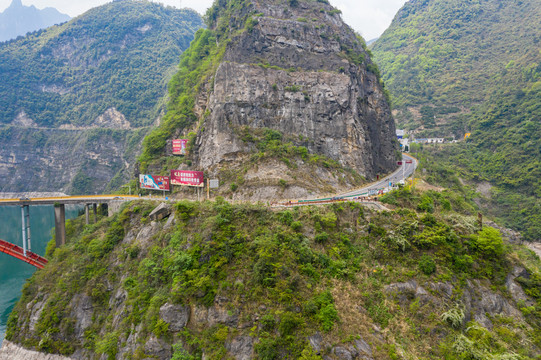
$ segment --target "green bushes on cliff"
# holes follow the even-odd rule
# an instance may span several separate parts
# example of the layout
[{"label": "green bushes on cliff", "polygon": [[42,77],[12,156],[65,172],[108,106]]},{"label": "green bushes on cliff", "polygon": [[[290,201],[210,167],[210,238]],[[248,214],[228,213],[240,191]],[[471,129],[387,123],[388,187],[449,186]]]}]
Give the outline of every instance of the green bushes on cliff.
[{"label": "green bushes on cliff", "polygon": [[[417,206],[375,213],[355,203],[342,203],[325,207],[306,207],[274,211],[259,205],[232,205],[220,198],[215,202],[195,203],[181,200],[174,207],[173,219],[149,224],[146,217],[156,203],[134,202],[112,218],[105,218],[96,225],[84,226],[82,219],[71,222],[68,245],[55,251],[47,268],[35,274],[23,291],[23,297],[10,319],[7,339],[50,352],[67,354],[83,347],[90,354],[102,354],[112,358],[122,355],[128,336],[137,336],[142,343],[132,344],[129,351],[136,359],[150,356],[143,344],[153,337],[174,348],[174,359],[196,359],[203,353],[210,358],[225,358],[229,344],[236,339],[253,339],[254,356],[261,358],[317,358],[306,338],[319,332],[328,346],[320,355],[330,355],[333,347],[350,344],[360,336],[370,340],[373,357],[386,358],[389,347],[367,329],[365,324],[375,324],[384,329],[394,349],[415,344],[411,351],[418,356],[437,359],[454,351],[450,339],[464,331],[439,316],[448,309],[435,291],[429,303],[411,292],[393,294],[387,287],[415,279],[420,284],[451,284],[455,288],[448,301],[460,303],[463,290],[471,279],[485,279],[496,289],[503,287],[517,255],[508,255],[511,249],[501,245],[501,236],[489,227],[480,232],[466,217],[452,213],[416,213]],[[490,333],[504,348],[488,344],[486,350],[498,354],[514,351],[527,357],[535,344],[522,349],[518,339],[539,338],[538,330],[529,330],[514,320],[507,325],[514,334],[511,338],[502,331]],[[163,317],[161,310],[165,304],[190,307],[189,323],[179,331],[173,330],[169,317]],[[75,308],[86,295],[91,303],[92,324],[79,336],[74,335],[79,322]],[[32,332],[27,326],[31,308],[26,306],[39,297],[44,300],[43,310]],[[424,195],[408,189],[387,196],[398,204],[419,201]],[[537,294],[537,276],[523,282],[527,293]],[[534,325],[539,320],[536,311],[530,311],[527,319]],[[441,336],[418,336],[427,333],[437,328]],[[470,340],[473,335],[465,330],[464,336]]]}]

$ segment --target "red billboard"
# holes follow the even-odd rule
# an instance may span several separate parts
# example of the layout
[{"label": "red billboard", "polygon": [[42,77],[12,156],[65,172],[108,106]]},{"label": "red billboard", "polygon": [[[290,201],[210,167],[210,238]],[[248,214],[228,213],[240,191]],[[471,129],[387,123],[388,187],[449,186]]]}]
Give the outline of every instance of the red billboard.
[{"label": "red billboard", "polygon": [[204,187],[204,173],[201,171],[193,171],[175,170],[171,170],[171,185],[178,185],[191,186]]},{"label": "red billboard", "polygon": [[173,155],[186,155],[186,149],[188,142],[188,140],[184,139],[177,139],[172,141],[173,153]]},{"label": "red billboard", "polygon": [[169,177],[165,176],[158,176],[146,175],[140,174],[139,178],[140,188],[142,189],[146,189],[166,191],[170,191],[170,181]]}]

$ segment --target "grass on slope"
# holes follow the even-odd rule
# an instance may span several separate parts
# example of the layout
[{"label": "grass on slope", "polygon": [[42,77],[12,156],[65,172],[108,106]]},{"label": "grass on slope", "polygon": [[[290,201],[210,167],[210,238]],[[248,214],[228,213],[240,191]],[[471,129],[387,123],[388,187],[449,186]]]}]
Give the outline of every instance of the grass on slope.
[{"label": "grass on slope", "polygon": [[[227,358],[226,346],[241,335],[255,339],[254,352],[259,359],[322,359],[311,350],[306,338],[320,331],[326,344],[321,353],[329,357],[332,347],[347,346],[357,339],[366,339],[377,359],[396,359],[406,351],[412,356],[434,359],[496,358],[530,359],[541,344],[540,322],[541,316],[539,269],[530,255],[504,244],[498,231],[490,228],[478,232],[475,218],[453,212],[462,206],[460,198],[450,194],[421,193],[404,189],[384,197],[385,202],[395,204],[396,211],[372,212],[355,203],[341,203],[323,207],[306,207],[277,211],[258,205],[232,205],[224,201],[196,203],[182,201],[174,204],[176,223],[164,228],[166,221],[151,225],[147,216],[157,204],[148,202],[134,202],[114,217],[102,219],[97,225],[84,226],[82,218],[68,223],[68,246],[47,250],[51,261],[44,271],[37,272],[24,288],[22,298],[10,317],[6,339],[48,352],[69,354],[80,348],[114,359],[130,334],[138,333],[139,344],[131,354],[134,359],[146,358],[144,343],[152,337],[174,346],[176,359],[200,359],[202,355],[214,359]],[[464,324],[464,311],[456,306],[469,279],[480,279],[495,292],[504,292],[506,276],[520,257],[527,260],[533,276],[523,284],[527,292],[538,299],[537,305],[522,310],[529,327],[517,319],[488,314],[495,327],[488,331],[474,322]],[[433,301],[421,301],[413,294],[404,297],[386,291],[387,284],[414,280],[420,284],[448,283],[456,289],[447,301],[433,292]],[[192,306],[192,320],[182,331],[171,331],[158,310],[165,302]],[[81,338],[74,338],[73,298],[79,294],[90,296],[93,308],[92,323]],[[26,304],[34,300],[43,301],[44,307],[32,331],[27,327],[30,313]],[[193,315],[209,307],[223,319],[211,325]],[[115,294],[126,292],[126,298],[117,304]],[[123,309],[129,309],[125,316],[118,316]]]}]

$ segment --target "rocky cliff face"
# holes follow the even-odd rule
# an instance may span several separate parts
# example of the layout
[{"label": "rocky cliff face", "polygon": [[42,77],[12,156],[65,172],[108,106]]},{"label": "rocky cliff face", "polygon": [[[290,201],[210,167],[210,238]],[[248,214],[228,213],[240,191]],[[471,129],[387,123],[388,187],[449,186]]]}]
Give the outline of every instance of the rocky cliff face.
[{"label": "rocky cliff face", "polygon": [[[222,170],[245,166],[248,155],[254,153],[254,147],[239,135],[239,129],[272,129],[287,135],[294,145],[306,147],[310,153],[325,156],[369,179],[388,172],[395,168],[396,152],[394,140],[395,127],[383,90],[362,40],[342,21],[338,11],[324,2],[299,1],[295,6],[279,1],[260,1],[249,3],[231,1],[215,4],[216,21],[210,27],[219,34],[225,15],[231,20],[227,35],[220,39],[229,38],[223,57],[214,75],[196,101],[196,114],[202,121],[194,147],[194,165],[215,175]],[[315,178],[328,175],[313,173]],[[299,184],[304,188],[309,184]]]},{"label": "rocky cliff face", "polygon": [[19,192],[55,190],[73,194],[85,193],[92,194],[98,191],[105,191],[120,186],[125,179],[130,177],[138,148],[146,131],[142,130],[89,129],[69,130],[10,127],[0,131],[1,146],[0,151],[0,176],[2,180],[0,192],[14,191]]}]

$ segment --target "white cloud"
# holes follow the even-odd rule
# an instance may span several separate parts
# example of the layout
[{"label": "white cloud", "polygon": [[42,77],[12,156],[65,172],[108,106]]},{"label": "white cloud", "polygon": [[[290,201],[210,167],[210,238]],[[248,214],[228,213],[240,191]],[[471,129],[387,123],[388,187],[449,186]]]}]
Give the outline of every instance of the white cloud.
[{"label": "white cloud", "polygon": [[[399,9],[407,0],[330,0],[331,4],[343,11],[343,19],[354,29],[362,35],[367,40],[379,37],[390,24],[394,16]],[[21,0],[25,6],[34,5],[39,8],[54,7],[60,11],[74,17],[86,11],[91,8],[109,2],[106,0]],[[179,7],[179,6],[192,8],[202,14],[204,14],[206,10],[213,2],[213,0],[157,0],[157,2],[172,6]],[[9,6],[12,0],[0,0],[0,11]]]}]

